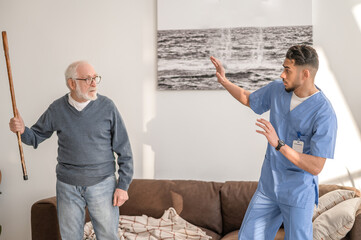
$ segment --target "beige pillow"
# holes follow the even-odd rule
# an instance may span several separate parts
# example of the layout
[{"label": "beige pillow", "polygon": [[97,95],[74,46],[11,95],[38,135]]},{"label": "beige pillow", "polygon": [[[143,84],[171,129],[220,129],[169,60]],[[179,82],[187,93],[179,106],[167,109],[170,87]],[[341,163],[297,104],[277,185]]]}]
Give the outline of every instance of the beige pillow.
[{"label": "beige pillow", "polygon": [[313,221],[320,215],[327,210],[331,209],[333,207],[339,203],[348,199],[354,198],[355,196],[355,192],[350,190],[335,190],[325,194],[321,197],[319,198],[319,202],[318,207],[315,207],[312,220]]},{"label": "beige pillow", "polygon": [[355,219],[355,215],[361,203],[361,198],[354,198],[342,202],[321,214],[319,217],[317,217],[313,223],[313,240],[338,240],[343,238],[351,229],[354,223]]}]

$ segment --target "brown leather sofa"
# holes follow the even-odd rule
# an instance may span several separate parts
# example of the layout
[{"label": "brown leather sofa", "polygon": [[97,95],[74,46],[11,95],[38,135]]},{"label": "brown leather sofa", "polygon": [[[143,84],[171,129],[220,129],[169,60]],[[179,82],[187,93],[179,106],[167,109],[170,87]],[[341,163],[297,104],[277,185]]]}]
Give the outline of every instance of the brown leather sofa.
[{"label": "brown leather sofa", "polygon": [[[147,180],[135,179],[131,184],[128,192],[130,198],[120,209],[120,215],[131,215],[135,216],[144,214],[152,217],[159,218],[163,215],[164,211],[170,207],[175,208],[179,215],[189,222],[201,228],[215,240],[221,239],[226,240],[237,239],[237,235],[250,200],[257,187],[257,182],[233,181],[223,182],[225,183],[188,180]],[[31,210],[31,218],[32,240],[60,240],[59,228],[57,218],[55,197],[51,197],[34,203]],[[357,213],[355,224],[344,240],[361,240],[361,207]],[[320,196],[330,191],[338,189],[346,189],[353,190],[359,194],[361,193],[355,188],[332,185],[320,185]],[[279,240],[284,238],[284,231],[281,227],[275,239]],[[88,214],[85,221],[89,221]]]}]

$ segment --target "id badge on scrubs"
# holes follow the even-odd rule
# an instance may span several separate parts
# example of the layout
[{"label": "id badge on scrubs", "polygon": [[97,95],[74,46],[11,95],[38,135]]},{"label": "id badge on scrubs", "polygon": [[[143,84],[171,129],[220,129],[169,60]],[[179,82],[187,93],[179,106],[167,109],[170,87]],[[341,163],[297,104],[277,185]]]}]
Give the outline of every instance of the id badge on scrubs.
[{"label": "id badge on scrubs", "polygon": [[294,139],[292,148],[296,151],[300,153],[303,153],[304,142],[300,140],[295,140]]},{"label": "id badge on scrubs", "polygon": [[297,132],[298,140],[294,140],[293,143],[293,144],[292,148],[296,151],[300,153],[303,153],[304,142],[300,140],[301,134],[301,132]]}]

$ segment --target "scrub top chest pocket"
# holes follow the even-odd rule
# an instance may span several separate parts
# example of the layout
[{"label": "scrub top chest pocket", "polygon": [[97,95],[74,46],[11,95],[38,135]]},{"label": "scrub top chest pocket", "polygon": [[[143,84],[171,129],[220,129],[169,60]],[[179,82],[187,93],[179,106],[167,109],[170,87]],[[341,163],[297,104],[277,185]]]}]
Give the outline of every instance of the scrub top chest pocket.
[{"label": "scrub top chest pocket", "polygon": [[297,131],[293,130],[288,139],[291,145],[290,146],[296,151],[300,153],[310,154],[310,145],[312,133],[308,133],[304,134],[300,131]]},{"label": "scrub top chest pocket", "polygon": [[297,140],[293,140],[292,148],[296,151],[300,153],[303,153],[304,146],[304,142],[301,139],[301,133],[299,132],[297,132]]},{"label": "scrub top chest pocket", "polygon": [[293,148],[297,152],[306,154],[310,154],[311,150],[311,143],[312,131],[312,127],[309,121],[305,119],[298,119],[298,122],[297,120],[289,121],[292,123],[286,127],[286,136],[287,142],[286,144]]}]

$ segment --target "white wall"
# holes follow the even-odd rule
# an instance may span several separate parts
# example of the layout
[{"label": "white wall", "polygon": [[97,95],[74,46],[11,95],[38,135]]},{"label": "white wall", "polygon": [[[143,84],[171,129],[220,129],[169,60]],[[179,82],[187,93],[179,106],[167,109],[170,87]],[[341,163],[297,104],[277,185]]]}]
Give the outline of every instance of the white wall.
[{"label": "white wall", "polygon": [[[66,94],[68,90],[65,85],[64,72],[69,63],[76,60],[85,59],[92,63],[103,77],[103,81],[100,85],[100,93],[108,96],[113,99],[122,114],[130,136],[134,154],[136,178],[142,177],[142,168],[143,118],[144,92],[155,91],[156,27],[155,1],[119,1],[73,0],[56,1],[38,0],[30,1],[18,0],[10,1],[0,0],[0,31],[6,30],[8,36],[17,104],[26,124],[31,126],[49,105],[54,100]],[[0,223],[3,227],[2,239],[30,239],[30,210],[33,203],[41,198],[55,196],[55,171],[57,151],[57,139],[56,134],[49,140],[41,144],[37,150],[24,145],[25,159],[29,176],[29,181],[23,181],[17,143],[15,135],[8,130],[8,123],[12,113],[9,89],[2,47],[0,53],[0,101],[1,105],[0,138],[2,156],[0,166],[3,175],[0,199]],[[142,87],[150,81],[149,90]]]},{"label": "white wall", "polygon": [[314,37],[315,45],[319,52],[320,58],[320,70],[317,77],[317,83],[326,93],[332,103],[338,118],[338,133],[334,160],[327,160],[324,168],[320,176],[320,182],[329,184],[333,183],[354,186],[361,188],[361,110],[360,106],[361,102],[360,92],[361,88],[361,79],[359,76],[359,56],[361,52],[361,29],[358,25],[357,18],[361,18],[361,11],[358,16],[353,15],[353,9],[357,6],[361,4],[360,0],[339,1],[337,0],[318,0],[313,2],[313,13]]},{"label": "white wall", "polygon": [[361,0],[348,0],[344,1],[334,0],[317,0],[313,2],[314,36],[315,44],[323,49],[329,61],[329,65],[336,78],[356,121],[359,129],[361,129],[361,99],[360,95],[361,85],[360,69],[361,37],[361,30],[357,24],[356,18],[352,13],[353,7],[361,3]]},{"label": "white wall", "polygon": [[[265,138],[255,133],[254,121],[258,117],[248,109],[242,107],[224,91],[203,91],[161,92],[156,90],[156,1],[142,0],[135,1],[113,0],[100,1],[92,0],[69,0],[57,1],[35,0],[31,1],[19,0],[0,0],[0,31],[7,30],[10,49],[11,61],[18,107],[27,125],[33,124],[52,101],[67,92],[62,73],[70,62],[81,59],[85,59],[91,62],[104,79],[100,86],[100,93],[108,96],[114,100],[124,119],[127,127],[134,153],[136,178],[150,178],[197,179],[217,181],[234,180],[258,180],[266,145]],[[24,145],[25,159],[29,176],[29,181],[23,181],[16,138],[8,129],[8,122],[12,112],[4,58],[0,57],[0,96],[1,108],[0,129],[0,141],[2,156],[0,166],[3,176],[0,199],[0,223],[3,227],[2,239],[30,239],[30,209],[32,204],[39,199],[55,195],[55,174],[57,139],[55,135],[49,140],[41,144],[37,150]],[[361,99],[353,86],[360,88],[357,67],[359,52],[360,32],[356,27],[346,28],[337,23],[341,22],[350,23],[351,14],[348,10],[357,1],[317,0],[314,4],[314,14],[317,18],[315,29],[315,44],[322,46],[346,97],[359,126],[361,126],[360,109],[357,108]],[[355,48],[351,49],[350,38]],[[1,47],[0,56],[4,56]]]}]

